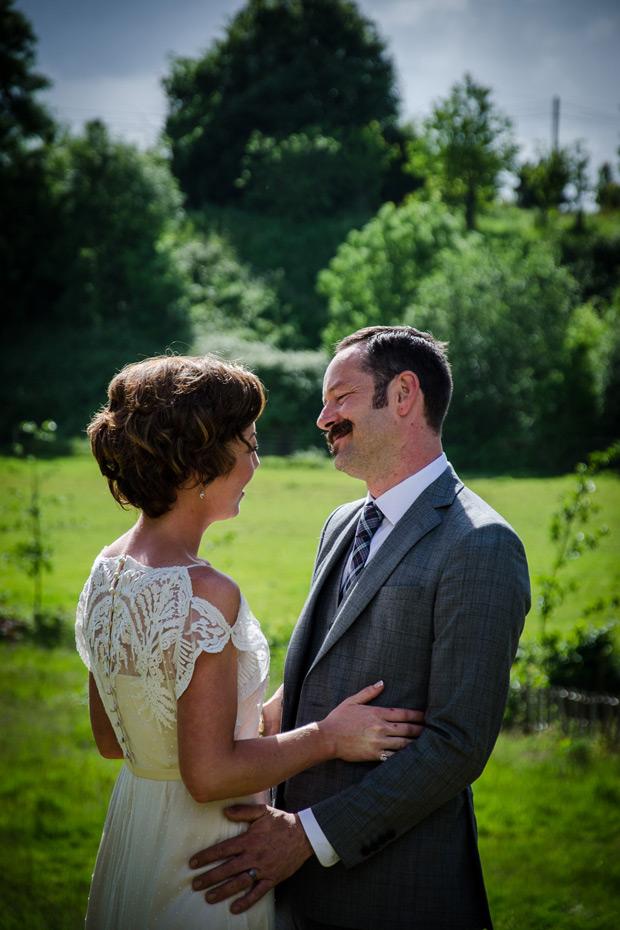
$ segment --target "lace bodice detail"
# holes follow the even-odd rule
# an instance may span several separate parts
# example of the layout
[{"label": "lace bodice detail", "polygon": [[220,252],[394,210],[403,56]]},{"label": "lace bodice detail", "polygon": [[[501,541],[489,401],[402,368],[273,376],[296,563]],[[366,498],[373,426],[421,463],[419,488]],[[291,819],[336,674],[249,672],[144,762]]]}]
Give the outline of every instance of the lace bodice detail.
[{"label": "lace bodice detail", "polygon": [[150,568],[129,557],[98,557],[79,599],[76,627],[76,641],[79,654],[95,678],[98,689],[127,759],[133,762],[161,766],[176,764],[176,703],[190,682],[196,660],[202,652],[219,653],[231,639],[238,652],[238,673],[236,739],[255,735],[268,682],[269,654],[267,642],[243,595],[235,623],[231,626],[215,605],[193,595],[190,571],[187,567]]}]

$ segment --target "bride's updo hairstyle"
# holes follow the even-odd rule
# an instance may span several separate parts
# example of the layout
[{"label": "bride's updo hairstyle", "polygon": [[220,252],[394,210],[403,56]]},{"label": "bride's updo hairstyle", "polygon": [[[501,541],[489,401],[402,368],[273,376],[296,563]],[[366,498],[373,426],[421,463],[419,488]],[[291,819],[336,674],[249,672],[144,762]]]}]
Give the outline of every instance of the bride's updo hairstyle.
[{"label": "bride's updo hairstyle", "polygon": [[115,499],[124,507],[129,505],[140,509],[147,517],[156,518],[168,512],[175,503],[178,488],[204,485],[230,472],[237,461],[230,445],[236,440],[244,441],[242,433],[262,414],[265,402],[262,384],[255,375],[241,366],[208,355],[199,357],[163,356],[128,365],[115,376],[108,388],[109,402],[94,417],[87,430],[93,453]]}]

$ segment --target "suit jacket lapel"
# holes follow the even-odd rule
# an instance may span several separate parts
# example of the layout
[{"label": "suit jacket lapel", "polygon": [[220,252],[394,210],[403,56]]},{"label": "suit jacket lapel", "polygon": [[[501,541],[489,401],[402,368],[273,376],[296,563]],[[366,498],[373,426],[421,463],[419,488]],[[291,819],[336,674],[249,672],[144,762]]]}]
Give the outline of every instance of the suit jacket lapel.
[{"label": "suit jacket lapel", "polygon": [[309,594],[293,631],[287,651],[286,666],[287,689],[295,692],[298,679],[303,670],[300,666],[304,661],[308,644],[312,634],[312,627],[315,605],[324,584],[334,566],[343,556],[346,551],[352,544],[357,520],[365,500],[360,500],[351,505],[352,509],[340,530],[336,532],[336,537],[333,543],[325,543],[329,550],[318,566]]},{"label": "suit jacket lapel", "polygon": [[[364,570],[357,583],[342,602],[331,627],[311,666],[312,669],[316,664],[353,623],[380,589],[405,555],[424,536],[440,523],[442,518],[439,508],[450,505],[462,484],[450,467],[413,503],[382,545],[377,556],[372,559]],[[342,553],[342,535],[346,535],[349,546],[359,510],[359,507],[352,522],[347,527],[346,534],[342,534],[334,549],[339,557]],[[314,585],[318,589],[327,575],[321,574]],[[324,561],[333,566],[332,557]]]}]

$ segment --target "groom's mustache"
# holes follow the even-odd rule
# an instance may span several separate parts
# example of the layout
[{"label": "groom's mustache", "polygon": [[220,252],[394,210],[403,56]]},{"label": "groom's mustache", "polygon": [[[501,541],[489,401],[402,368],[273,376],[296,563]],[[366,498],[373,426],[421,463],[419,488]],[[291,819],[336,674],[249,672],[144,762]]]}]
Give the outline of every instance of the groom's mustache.
[{"label": "groom's mustache", "polygon": [[333,426],[326,434],[326,440],[329,451],[333,456],[334,452],[333,444],[336,439],[351,432],[353,428],[353,424],[348,420],[343,420]]}]

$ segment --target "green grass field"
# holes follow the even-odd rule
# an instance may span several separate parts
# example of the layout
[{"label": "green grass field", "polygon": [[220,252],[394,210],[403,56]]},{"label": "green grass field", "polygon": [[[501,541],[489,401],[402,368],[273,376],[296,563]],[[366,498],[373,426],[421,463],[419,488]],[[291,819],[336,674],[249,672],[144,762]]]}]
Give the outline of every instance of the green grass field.
[{"label": "green grass field", "polygon": [[[24,644],[0,646],[0,902],[0,930],[72,930],[82,925],[91,872],[118,763],[102,760],[95,750],[88,723],[85,670],[71,649],[45,650]],[[484,774],[475,787],[481,850],[497,930],[617,930],[620,903],[620,757],[596,745],[547,733],[525,738],[503,733]],[[363,495],[363,485],[334,471],[329,461],[315,466],[267,459],[249,487],[239,519],[216,525],[205,539],[202,553],[236,577],[273,645],[272,690],[279,682],[286,641],[306,593],[318,536],[325,517],[340,502]],[[117,508],[90,457],[78,456],[41,465],[45,515],[53,548],[53,571],[45,577],[44,604],[70,616],[92,561],[101,548],[131,525],[134,516]],[[549,519],[570,479],[517,479],[493,477],[468,482],[509,520],[524,539],[533,577],[550,567],[552,556],[548,534]],[[580,584],[580,590],[563,605],[552,626],[569,630],[587,603],[620,590],[620,478],[609,472],[597,480],[598,521],[608,523],[610,532],[596,552],[586,554],[571,565],[570,573]],[[0,552],[7,552],[25,532],[14,528],[18,513],[14,507],[29,485],[27,463],[0,459]],[[14,607],[26,614],[31,600],[31,581],[5,558],[0,561],[0,584],[5,610]],[[539,620],[534,609],[527,621],[526,635],[537,634]]]},{"label": "green grass field", "polygon": [[[86,678],[79,657],[63,648],[49,652],[30,646],[7,645],[0,649],[0,756],[0,930],[77,930],[82,927],[90,879],[110,795],[120,763],[102,759],[96,752],[88,724]],[[502,734],[484,774],[474,786],[482,858],[496,930],[617,930],[620,910],[620,755],[601,751],[596,743],[564,739],[552,732],[525,737]]]},{"label": "green grass field", "polygon": [[[364,495],[364,484],[337,472],[327,459],[305,465],[282,459],[266,459],[249,486],[238,519],[214,525],[205,536],[201,552],[219,568],[235,576],[273,643],[285,644],[306,595],[319,533],[325,518],[337,504]],[[135,514],[121,510],[112,499],[94,461],[86,454],[39,464],[45,521],[53,549],[53,571],[44,577],[44,604],[71,615],[90,567],[99,550],[131,526]],[[556,478],[477,477],[467,483],[510,521],[524,541],[535,593],[535,576],[550,569],[553,557],[549,535],[549,521],[561,493],[571,485],[571,476]],[[593,498],[600,508],[594,522],[607,524],[611,530],[595,553],[586,553],[568,568],[566,576],[577,580],[580,588],[559,610],[553,625],[563,629],[573,625],[584,607],[596,599],[620,591],[620,476],[610,471],[599,476]],[[30,479],[28,462],[0,458],[0,555],[9,550],[25,531],[12,530],[18,516],[16,505],[26,497]],[[4,602],[26,613],[31,602],[32,582],[3,555],[0,559],[0,591]],[[534,607],[527,620],[526,635],[537,634],[539,618]]]}]

